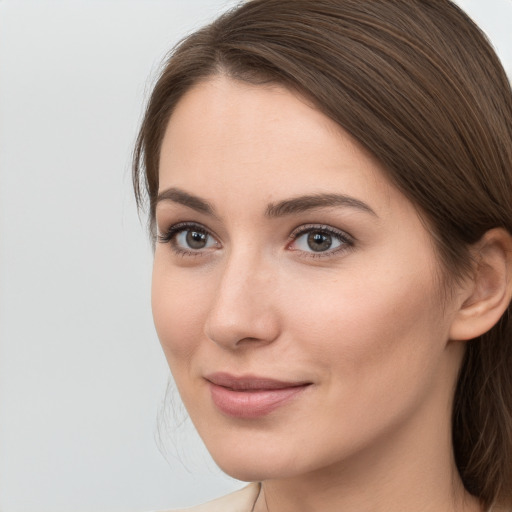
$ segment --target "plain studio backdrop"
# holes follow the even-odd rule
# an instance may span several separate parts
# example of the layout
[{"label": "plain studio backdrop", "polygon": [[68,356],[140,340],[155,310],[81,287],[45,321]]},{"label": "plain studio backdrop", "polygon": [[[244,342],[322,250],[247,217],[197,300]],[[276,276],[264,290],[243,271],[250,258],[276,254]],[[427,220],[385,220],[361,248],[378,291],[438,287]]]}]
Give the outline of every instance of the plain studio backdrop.
[{"label": "plain studio backdrop", "polygon": [[[161,433],[166,459],[158,448],[157,413],[162,407],[169,372],[153,328],[150,309],[151,252],[143,223],[138,220],[131,189],[130,170],[131,151],[147,94],[163,56],[177,40],[237,2],[224,0],[53,1],[0,0],[0,505],[0,512],[122,512],[158,510],[201,502],[244,485],[218,471],[188,422],[173,418],[172,412],[164,410]],[[489,35],[510,73],[512,69],[512,0],[463,0],[459,2]]]}]

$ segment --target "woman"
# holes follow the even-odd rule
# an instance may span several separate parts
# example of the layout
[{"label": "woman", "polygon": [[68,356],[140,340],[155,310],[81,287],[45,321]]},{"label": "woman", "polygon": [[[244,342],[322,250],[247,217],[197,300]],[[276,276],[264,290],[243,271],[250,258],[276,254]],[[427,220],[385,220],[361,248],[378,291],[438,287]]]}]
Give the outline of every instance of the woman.
[{"label": "woman", "polygon": [[512,290],[512,92],[500,63],[479,29],[449,0],[252,0],[185,39],[171,55],[152,93],[135,150],[134,183],[139,204],[147,193],[151,231],[155,245],[152,303],[157,332],[186,408],[214,459],[227,474],[254,483],[238,493],[197,509],[203,511],[484,511],[512,509],[512,342],[509,312]]}]

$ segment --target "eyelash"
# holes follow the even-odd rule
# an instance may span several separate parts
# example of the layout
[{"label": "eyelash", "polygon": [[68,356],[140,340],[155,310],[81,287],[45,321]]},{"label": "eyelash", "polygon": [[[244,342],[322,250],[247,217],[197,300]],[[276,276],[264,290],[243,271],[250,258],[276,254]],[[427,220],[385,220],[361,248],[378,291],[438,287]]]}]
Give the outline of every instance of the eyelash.
[{"label": "eyelash", "polygon": [[[302,252],[301,257],[310,258],[322,258],[331,257],[337,253],[346,251],[353,247],[355,242],[354,238],[346,232],[336,229],[330,226],[318,224],[307,224],[295,229],[289,236],[289,242],[286,247],[295,252]],[[200,224],[188,222],[182,222],[172,226],[164,233],[158,235],[158,242],[170,245],[174,253],[182,257],[192,256],[196,257],[204,255],[206,251],[201,249],[193,250],[182,249],[176,242],[176,237],[181,233],[189,231],[200,233],[212,238],[217,241],[217,237],[206,228]],[[304,235],[313,232],[328,235],[340,243],[338,247],[324,251],[314,252],[305,251],[298,249],[290,249],[290,246]],[[215,242],[219,245],[219,242]]]},{"label": "eyelash", "polygon": [[196,257],[204,254],[204,250],[199,249],[197,250],[189,249],[191,250],[184,249],[178,246],[176,242],[176,236],[181,233],[189,231],[192,231],[206,235],[216,240],[216,238],[210,231],[200,224],[187,222],[179,223],[172,226],[164,233],[158,236],[158,240],[160,243],[169,244],[174,253],[180,256],[192,256]]},{"label": "eyelash", "polygon": [[355,241],[353,237],[347,233],[327,225],[317,224],[307,224],[295,229],[289,236],[290,242],[287,246],[289,249],[290,245],[298,240],[304,235],[311,233],[327,234],[340,243],[338,247],[324,251],[315,252],[303,251],[299,249],[292,249],[290,250],[302,252],[302,257],[309,258],[326,258],[331,257],[341,252],[344,252],[350,249],[354,246]]}]

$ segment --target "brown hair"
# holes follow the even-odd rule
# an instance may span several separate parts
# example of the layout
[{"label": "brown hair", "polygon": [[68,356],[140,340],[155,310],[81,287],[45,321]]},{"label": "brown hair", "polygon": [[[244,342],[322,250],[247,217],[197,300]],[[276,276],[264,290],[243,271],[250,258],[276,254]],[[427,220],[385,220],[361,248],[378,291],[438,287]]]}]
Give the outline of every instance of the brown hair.
[{"label": "brown hair", "polygon": [[[154,236],[155,201],[158,193],[158,163],[162,138],[173,109],[184,93],[200,81],[218,73],[253,83],[279,83],[299,91],[367,148],[382,163],[391,181],[416,205],[429,226],[447,274],[456,280],[469,268],[469,245],[476,243],[489,228],[502,227],[512,234],[512,92],[503,68],[484,35],[472,21],[449,0],[253,0],[242,5],[182,41],[171,54],[152,92],[136,145],[133,180],[139,207],[147,194],[151,230]],[[453,416],[453,440],[457,466],[466,489],[488,505],[495,503],[512,508],[512,328],[509,308],[498,324],[485,335],[468,343],[455,394]]]}]

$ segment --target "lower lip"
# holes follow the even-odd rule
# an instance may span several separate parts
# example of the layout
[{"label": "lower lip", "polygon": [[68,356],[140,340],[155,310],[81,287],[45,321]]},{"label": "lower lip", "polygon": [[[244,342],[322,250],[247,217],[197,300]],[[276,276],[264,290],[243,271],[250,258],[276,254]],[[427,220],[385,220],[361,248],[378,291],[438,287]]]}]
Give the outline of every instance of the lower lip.
[{"label": "lower lip", "polygon": [[276,389],[241,391],[237,391],[210,383],[210,389],[213,402],[218,409],[223,413],[229,416],[237,418],[250,419],[258,418],[266,415],[278,408],[286,404],[295,398],[309,386],[307,385]]}]

